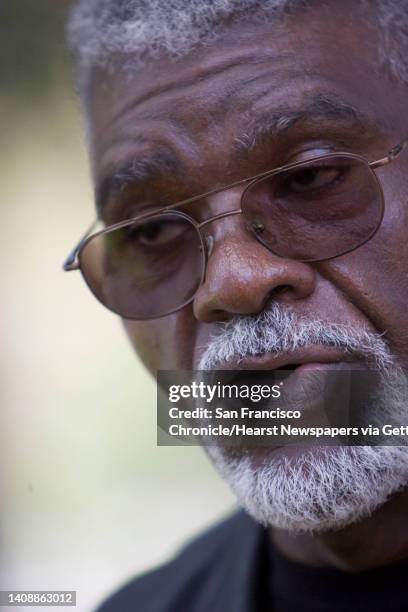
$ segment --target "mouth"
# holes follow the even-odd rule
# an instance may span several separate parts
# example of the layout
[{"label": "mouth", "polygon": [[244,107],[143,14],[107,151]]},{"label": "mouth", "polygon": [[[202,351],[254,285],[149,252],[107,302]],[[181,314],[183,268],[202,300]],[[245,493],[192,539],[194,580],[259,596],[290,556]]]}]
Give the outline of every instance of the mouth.
[{"label": "mouth", "polygon": [[[279,405],[282,409],[298,410],[302,417],[295,425],[318,424],[329,415],[339,411],[343,415],[345,409],[341,403],[342,394],[348,387],[351,380],[355,381],[362,371],[368,368],[361,356],[341,351],[337,347],[309,346],[277,355],[269,353],[231,361],[219,365],[220,368],[209,373],[210,378],[226,384],[249,387],[267,385],[271,387],[275,385],[281,388]],[[260,401],[258,407],[268,407],[270,403],[269,399]]]}]

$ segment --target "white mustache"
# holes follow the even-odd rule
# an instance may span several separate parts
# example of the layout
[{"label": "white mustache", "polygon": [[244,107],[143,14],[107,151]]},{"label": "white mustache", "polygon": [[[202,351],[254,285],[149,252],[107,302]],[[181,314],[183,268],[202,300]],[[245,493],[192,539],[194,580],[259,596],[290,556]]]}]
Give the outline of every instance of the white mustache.
[{"label": "white mustache", "polygon": [[317,319],[309,320],[299,316],[287,308],[275,303],[270,308],[255,316],[240,316],[222,324],[218,333],[213,337],[205,348],[199,362],[198,369],[203,370],[217,369],[233,360],[238,362],[250,357],[270,353],[276,356],[304,347],[317,346],[335,347],[347,353],[373,360],[378,368],[386,369],[394,364],[394,359],[382,334],[360,330],[347,326]]}]

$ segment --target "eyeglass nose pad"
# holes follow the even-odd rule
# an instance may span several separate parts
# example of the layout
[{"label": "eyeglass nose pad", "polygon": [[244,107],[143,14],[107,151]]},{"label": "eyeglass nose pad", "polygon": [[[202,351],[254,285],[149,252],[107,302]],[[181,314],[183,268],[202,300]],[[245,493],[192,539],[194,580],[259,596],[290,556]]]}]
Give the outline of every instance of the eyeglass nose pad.
[{"label": "eyeglass nose pad", "polygon": [[207,249],[208,256],[209,258],[213,250],[214,244],[214,240],[212,235],[207,235],[205,238],[206,245]]}]

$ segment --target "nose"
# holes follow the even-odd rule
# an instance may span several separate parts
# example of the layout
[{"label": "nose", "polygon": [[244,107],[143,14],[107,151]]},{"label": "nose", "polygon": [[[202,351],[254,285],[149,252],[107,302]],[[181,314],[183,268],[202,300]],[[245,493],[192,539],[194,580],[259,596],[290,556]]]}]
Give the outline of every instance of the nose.
[{"label": "nose", "polygon": [[259,313],[264,309],[267,302],[271,300],[288,303],[305,299],[313,293],[316,281],[314,269],[308,264],[274,255],[256,240],[246,229],[242,215],[221,219],[209,226],[213,237],[211,254],[209,257],[205,280],[196,294],[193,305],[195,317],[199,320],[206,322],[227,320],[236,315],[250,315]]}]

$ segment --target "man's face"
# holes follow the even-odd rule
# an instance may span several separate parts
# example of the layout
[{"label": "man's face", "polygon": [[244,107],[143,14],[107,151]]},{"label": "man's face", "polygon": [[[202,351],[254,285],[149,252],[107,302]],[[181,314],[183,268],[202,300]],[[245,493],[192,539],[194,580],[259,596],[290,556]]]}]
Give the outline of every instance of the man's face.
[{"label": "man's face", "polygon": [[[339,149],[361,154],[371,160],[382,156],[407,134],[405,89],[389,85],[378,69],[374,35],[357,20],[352,26],[346,10],[333,3],[329,16],[311,14],[309,20],[293,21],[285,27],[239,25],[227,32],[219,44],[173,63],[164,60],[131,77],[119,77],[96,87],[93,100],[93,139],[95,176],[98,183],[130,161],[169,154],[177,165],[176,173],[152,176],[128,186],[125,194],[109,203],[107,221],[134,215],[150,206],[155,207],[182,199],[283,164]],[[151,369],[196,367],[208,339],[216,332],[220,323],[238,314],[253,315],[262,311],[269,298],[291,307],[296,313],[387,333],[392,348],[404,362],[408,359],[405,330],[408,279],[406,269],[408,245],[405,239],[408,217],[406,198],[408,178],[406,157],[378,172],[384,188],[386,207],[384,223],[374,238],[358,250],[330,261],[311,265],[276,257],[248,235],[239,216],[217,222],[209,227],[215,241],[205,280],[192,304],[178,313],[147,323],[125,322],[127,330],[137,351]],[[189,213],[200,220],[223,211],[239,208],[240,188],[213,197],[190,208]],[[252,148],[245,138],[246,132],[258,124],[264,126],[269,118],[272,128]],[[323,98],[345,104],[344,114],[329,105],[320,111],[315,101]],[[345,109],[352,106],[367,119],[366,126]],[[342,33],[341,54],[339,50],[338,32]]]},{"label": "man's face", "polygon": [[[299,19],[293,17],[284,25],[239,23],[227,29],[219,41],[174,62],[162,58],[134,75],[94,78],[91,127],[95,181],[99,185],[134,160],[155,161],[154,170],[142,180],[128,180],[122,190],[101,203],[103,220],[110,223],[193,196],[282,165],[339,150],[359,154],[371,161],[382,157],[408,134],[405,86],[392,83],[378,63],[376,35],[354,8],[332,2],[328,10],[310,10]],[[255,316],[275,303],[292,312],[296,317],[344,325],[361,332],[385,333],[388,344],[401,366],[408,366],[408,340],[405,323],[408,298],[408,277],[406,273],[408,213],[406,199],[408,190],[407,156],[378,171],[385,195],[385,216],[379,231],[367,244],[350,253],[325,262],[309,264],[275,256],[248,234],[241,215],[226,218],[208,226],[214,242],[205,278],[192,303],[173,315],[147,322],[125,321],[126,331],[148,369],[196,369],[211,339],[219,333],[223,323],[237,316]],[[218,213],[239,208],[242,187],[211,196],[186,211],[200,222]],[[239,368],[270,368],[276,366],[276,355],[266,354],[241,361]],[[342,361],[342,352],[327,348],[308,352],[307,361]],[[293,355],[280,355],[280,365],[294,362]],[[163,160],[164,172],[157,168],[157,160]]]}]

